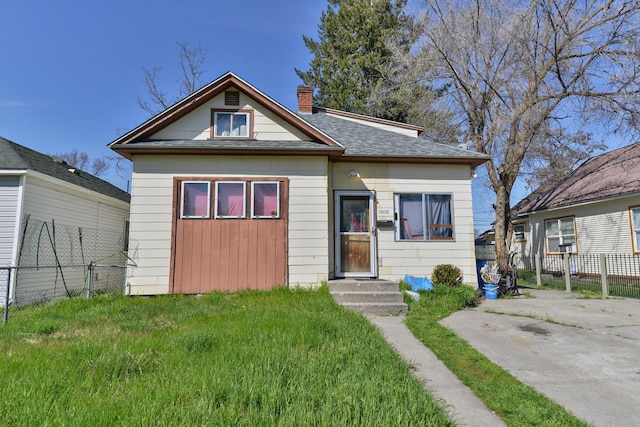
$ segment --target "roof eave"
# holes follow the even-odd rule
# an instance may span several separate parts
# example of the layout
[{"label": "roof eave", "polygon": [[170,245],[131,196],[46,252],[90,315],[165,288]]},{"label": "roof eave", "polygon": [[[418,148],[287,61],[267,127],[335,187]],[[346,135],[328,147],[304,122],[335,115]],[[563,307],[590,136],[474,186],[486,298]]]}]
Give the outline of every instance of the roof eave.
[{"label": "roof eave", "polygon": [[262,148],[258,149],[249,147],[226,148],[210,147],[137,147],[130,145],[119,145],[111,148],[116,152],[129,160],[133,160],[133,155],[141,154],[182,155],[269,155],[292,156],[326,156],[330,158],[336,158],[341,156],[344,149],[340,147],[323,148],[319,149],[314,148],[308,149],[292,149]]},{"label": "roof eave", "polygon": [[396,163],[419,164],[455,164],[468,165],[474,168],[488,161],[490,158],[472,158],[442,157],[398,156],[377,156],[349,155],[348,154],[340,157],[339,161],[347,161],[369,163],[386,163],[391,162]]}]

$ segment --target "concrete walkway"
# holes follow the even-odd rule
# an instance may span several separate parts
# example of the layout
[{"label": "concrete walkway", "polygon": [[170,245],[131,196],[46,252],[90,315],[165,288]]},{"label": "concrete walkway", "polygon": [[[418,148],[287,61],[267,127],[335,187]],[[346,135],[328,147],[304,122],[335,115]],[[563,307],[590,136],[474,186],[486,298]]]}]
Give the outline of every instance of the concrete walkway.
[{"label": "concrete walkway", "polygon": [[640,426],[640,300],[622,299],[580,299],[576,294],[559,291],[528,291],[532,298],[524,297],[486,300],[473,309],[456,312],[441,322],[496,364],[504,368],[520,381],[531,386],[582,419],[596,426]]},{"label": "concrete walkway", "polygon": [[404,323],[404,316],[369,316],[370,321],[379,328],[385,338],[396,350],[402,357],[414,367],[414,374],[424,382],[425,386],[443,405],[452,419],[460,426],[505,426],[501,419],[488,409],[478,397],[467,387],[425,346],[411,333]]},{"label": "concrete walkway", "polygon": [[[475,308],[457,312],[442,320],[441,324],[449,328],[492,361],[509,372],[520,381],[531,386],[582,419],[596,426],[640,426],[640,311],[640,300],[622,299],[581,299],[575,294],[558,291],[541,291],[527,290],[527,296],[483,301]],[[412,335],[404,323],[404,316],[370,317],[371,322],[379,328],[385,338],[403,358],[415,367],[415,375],[423,381],[427,389],[442,402],[454,421],[460,426],[500,426],[505,424],[493,413],[437,359],[433,353]]]}]

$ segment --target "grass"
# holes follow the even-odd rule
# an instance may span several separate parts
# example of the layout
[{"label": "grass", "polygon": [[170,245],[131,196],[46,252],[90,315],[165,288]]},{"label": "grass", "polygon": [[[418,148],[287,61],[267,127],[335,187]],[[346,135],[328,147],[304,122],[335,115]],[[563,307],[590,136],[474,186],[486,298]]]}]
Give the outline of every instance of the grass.
[{"label": "grass", "polygon": [[494,364],[447,328],[437,322],[455,311],[468,307],[475,299],[476,290],[465,286],[453,288],[436,286],[433,291],[422,294],[419,302],[409,302],[410,308],[406,323],[415,335],[436,354],[459,379],[472,390],[486,405],[503,419],[508,426],[588,426],[585,422],[577,418],[563,408],[532,388],[521,383],[502,368]]},{"label": "grass", "polygon": [[0,416],[3,425],[22,426],[45,425],[134,425],[339,426],[453,426],[452,422],[409,370],[407,366],[366,319],[335,304],[325,288],[314,292],[281,289],[269,292],[244,292],[236,294],[213,294],[202,296],[122,297],[102,296],[87,300],[79,298],[14,313],[6,326],[0,329],[0,377],[2,381]]}]

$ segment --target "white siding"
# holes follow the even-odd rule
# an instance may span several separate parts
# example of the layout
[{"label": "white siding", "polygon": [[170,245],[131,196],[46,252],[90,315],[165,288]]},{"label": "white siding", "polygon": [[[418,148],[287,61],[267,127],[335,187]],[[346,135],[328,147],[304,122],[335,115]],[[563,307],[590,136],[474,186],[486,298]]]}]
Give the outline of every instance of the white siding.
[{"label": "white siding", "polygon": [[[393,194],[398,193],[440,193],[452,195],[452,207],[455,241],[395,241],[394,229],[390,228],[379,229],[377,233],[379,274],[381,278],[398,280],[407,274],[418,276],[430,276],[434,266],[441,264],[454,264],[464,272],[464,282],[477,287],[471,186],[469,166],[442,165],[365,164],[345,163],[336,163],[333,168],[333,180],[334,190],[370,190],[376,193],[378,220],[393,219],[394,205]],[[349,177],[348,173],[353,169],[357,170],[361,177]]]},{"label": "white siding", "polygon": [[192,112],[169,125],[152,136],[151,139],[206,140],[211,138],[211,109],[246,109],[253,110],[254,132],[253,137],[258,140],[289,141],[310,140],[304,134],[252,99],[241,93],[239,106],[229,106],[224,104],[224,94],[221,94]]},{"label": "white siding", "polygon": [[640,197],[631,197],[593,203],[584,205],[534,214],[530,216],[531,234],[531,253],[546,254],[545,241],[545,220],[571,216],[575,216],[577,239],[577,250],[579,254],[621,253],[632,254],[631,232],[628,207],[640,204]]},{"label": "white siding", "polygon": [[[20,185],[20,177],[14,176],[0,176],[0,267],[9,266],[13,266],[13,253],[16,240],[16,232]],[[0,276],[0,287],[6,283],[1,279],[5,276]],[[0,271],[0,275],[4,273]]]},{"label": "white siding", "polygon": [[[8,290],[12,287],[15,280],[15,270],[10,274],[9,270],[3,270],[2,267],[11,267],[15,266],[15,260],[18,241],[19,225],[19,206],[21,201],[20,194],[21,189],[19,176],[0,176],[0,306],[4,306]],[[8,283],[11,276],[11,283]],[[11,296],[11,290],[8,295]]]},{"label": "white siding", "polygon": [[23,214],[42,221],[49,221],[53,219],[58,223],[88,228],[123,231],[124,227],[124,220],[128,218],[129,205],[125,202],[113,199],[91,191],[80,189],[57,180],[42,179],[28,174],[25,181],[24,200],[24,209]]},{"label": "white siding", "polygon": [[[25,268],[21,269],[15,274],[16,281],[12,296],[15,304],[27,304],[58,295],[57,290],[62,291],[62,286],[57,284],[57,274],[52,266],[58,262],[67,268],[64,278],[64,288],[73,292],[80,291],[85,286],[85,276],[82,266],[92,261],[117,259],[111,262],[123,262],[122,255],[118,256],[123,246],[125,220],[129,217],[129,204],[39,173],[29,170],[23,179],[21,211],[17,211],[17,220],[22,224],[15,234],[25,234],[20,239],[19,257],[21,266],[39,266],[41,269]],[[103,269],[94,279],[97,286],[113,285],[117,286],[122,285],[122,270]],[[54,240],[47,240],[55,231]],[[28,223],[22,219],[29,215]]]},{"label": "white siding", "polygon": [[289,222],[288,261],[289,285],[315,285],[328,278],[328,205],[326,158],[320,157],[197,156],[140,156],[135,156],[133,174],[130,239],[135,245],[129,254],[138,265],[128,271],[129,292],[133,294],[156,294],[169,292],[169,277],[171,254],[171,226],[173,203],[173,178],[177,176],[189,176],[289,177]]}]

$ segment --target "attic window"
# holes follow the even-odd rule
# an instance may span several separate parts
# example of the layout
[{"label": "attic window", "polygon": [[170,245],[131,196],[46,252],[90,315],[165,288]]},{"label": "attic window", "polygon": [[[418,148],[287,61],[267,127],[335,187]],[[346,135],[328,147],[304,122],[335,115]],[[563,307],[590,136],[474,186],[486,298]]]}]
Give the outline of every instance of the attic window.
[{"label": "attic window", "polygon": [[240,95],[238,91],[226,91],[225,94],[225,105],[236,106],[238,106],[240,101]]},{"label": "attic window", "polygon": [[253,125],[252,120],[252,112],[249,110],[212,110],[212,138],[251,138],[252,136]]}]

